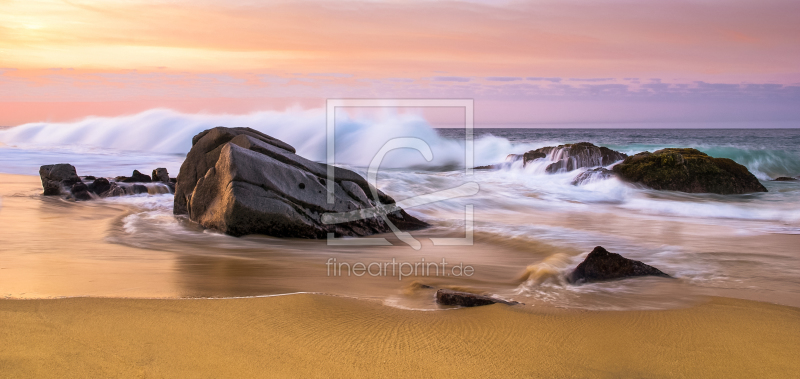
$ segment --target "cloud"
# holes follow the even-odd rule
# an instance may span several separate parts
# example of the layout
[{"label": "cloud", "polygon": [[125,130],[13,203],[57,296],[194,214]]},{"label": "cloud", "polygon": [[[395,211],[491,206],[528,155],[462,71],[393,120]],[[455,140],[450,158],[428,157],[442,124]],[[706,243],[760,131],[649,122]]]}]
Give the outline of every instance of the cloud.
[{"label": "cloud", "polygon": [[531,81],[547,81],[555,83],[561,82],[563,78],[553,77],[529,77],[525,79]]},{"label": "cloud", "polygon": [[350,78],[354,76],[352,74],[338,73],[309,73],[308,76],[327,77],[346,78]]},{"label": "cloud", "polygon": [[448,82],[468,82],[472,79],[468,77],[450,76],[436,76],[438,77],[434,77],[431,79],[435,81]]},{"label": "cloud", "polygon": [[488,81],[511,82],[509,81],[519,81],[523,79],[524,78],[518,77],[487,77],[485,79]]},{"label": "cloud", "polygon": [[614,78],[570,78],[569,81],[582,82],[596,82],[609,81],[614,80]]}]

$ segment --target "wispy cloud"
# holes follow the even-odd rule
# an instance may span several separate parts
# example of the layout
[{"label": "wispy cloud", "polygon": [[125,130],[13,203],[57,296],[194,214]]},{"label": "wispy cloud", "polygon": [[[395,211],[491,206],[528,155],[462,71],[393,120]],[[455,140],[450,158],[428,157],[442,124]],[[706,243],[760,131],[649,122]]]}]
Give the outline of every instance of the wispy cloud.
[{"label": "wispy cloud", "polygon": [[432,78],[433,81],[448,82],[468,82],[472,79],[468,77],[450,76],[437,76]]},{"label": "wispy cloud", "polygon": [[524,79],[520,77],[487,77],[485,79],[488,81],[509,82],[512,81],[519,81]]}]

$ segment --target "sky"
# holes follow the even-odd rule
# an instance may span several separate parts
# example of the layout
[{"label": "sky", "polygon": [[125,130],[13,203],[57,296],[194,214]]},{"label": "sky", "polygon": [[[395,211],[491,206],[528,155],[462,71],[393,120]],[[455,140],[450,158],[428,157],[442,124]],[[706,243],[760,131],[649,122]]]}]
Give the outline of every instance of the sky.
[{"label": "sky", "polygon": [[605,123],[742,123],[750,125],[800,125],[800,1],[691,0],[687,1],[575,0],[557,1],[294,1],[126,0],[88,1],[0,0],[0,126],[39,121],[67,121],[91,115],[115,116],[163,106],[183,112],[244,113],[260,110],[323,107],[327,98],[475,98],[475,121],[481,125]]}]

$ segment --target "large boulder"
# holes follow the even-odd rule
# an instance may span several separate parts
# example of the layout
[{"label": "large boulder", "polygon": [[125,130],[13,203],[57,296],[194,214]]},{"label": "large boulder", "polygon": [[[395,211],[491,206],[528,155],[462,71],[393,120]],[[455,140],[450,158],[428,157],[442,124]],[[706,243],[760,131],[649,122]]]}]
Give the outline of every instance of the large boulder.
[{"label": "large boulder", "polygon": [[507,301],[486,296],[479,295],[467,292],[457,291],[446,289],[439,289],[436,293],[436,299],[437,303],[444,305],[471,307],[487,305],[498,303],[509,305],[515,305],[520,303],[512,301]]},{"label": "large boulder", "polygon": [[[329,232],[339,236],[361,236],[392,231],[390,227],[379,217],[366,213],[367,218],[334,224],[322,223],[322,215],[331,212],[350,212],[374,208],[376,201],[372,197],[372,188],[362,177],[351,171],[334,167],[334,204],[327,203],[327,165],[307,160],[295,154],[294,147],[250,128],[233,128],[217,127],[202,132],[193,138],[193,146],[181,167],[175,191],[174,213],[187,215],[202,226],[218,230],[230,235],[264,234],[278,237],[325,238]],[[423,229],[427,224],[409,215],[400,208],[390,207],[389,220],[402,230]],[[393,205],[395,200],[377,190],[379,203]]]},{"label": "large boulder", "polygon": [[607,166],[628,157],[626,154],[612,150],[606,147],[600,147],[588,142],[580,142],[582,143],[568,144],[551,147],[545,147],[529,151],[523,154],[511,154],[505,160],[522,160],[524,166],[536,159],[548,159],[554,162],[547,166],[546,171],[548,173],[566,172],[585,167],[590,167]]},{"label": "large boulder", "polygon": [[597,246],[589,254],[584,261],[580,263],[568,277],[568,280],[572,283],[604,281],[630,277],[645,276],[650,276],[671,277],[658,269],[638,261],[625,258],[618,254],[609,252],[601,246]]},{"label": "large boulder", "polygon": [[69,164],[55,164],[53,165],[45,165],[41,166],[39,172],[42,184],[44,190],[43,194],[48,196],[57,195],[64,193],[66,189],[70,189],[75,184],[82,181],[77,174],[75,167]]},{"label": "large boulder", "polygon": [[657,190],[669,190],[693,193],[739,194],[755,192],[767,192],[767,190],[746,167],[726,158],[715,158],[695,149],[689,148],[668,148],[652,152],[643,152],[627,158],[622,162],[614,167],[613,171],[622,179],[629,182],[638,183]]}]

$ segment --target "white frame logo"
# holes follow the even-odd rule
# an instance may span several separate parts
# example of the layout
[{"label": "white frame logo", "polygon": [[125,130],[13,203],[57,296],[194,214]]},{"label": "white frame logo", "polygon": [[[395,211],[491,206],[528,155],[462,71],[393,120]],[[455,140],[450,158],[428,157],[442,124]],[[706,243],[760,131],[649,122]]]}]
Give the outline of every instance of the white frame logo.
[{"label": "white frame logo", "polygon": [[[390,151],[402,148],[410,148],[419,151],[427,161],[433,160],[433,152],[427,142],[415,137],[393,138],[387,141],[372,160],[368,169],[367,181],[372,187],[372,195],[377,204],[374,208],[338,213],[327,213],[322,216],[323,223],[334,224],[372,217],[380,217],[387,223],[398,239],[417,250],[421,249],[422,244],[409,233],[401,231],[387,218],[387,213],[440,201],[477,194],[479,190],[479,183],[472,181],[464,183],[457,187],[409,198],[390,205],[381,204],[377,195],[377,174],[384,156]],[[465,108],[465,174],[467,178],[473,177],[474,155],[473,133],[474,119],[474,99],[328,99],[326,103],[327,180],[327,202],[332,205],[335,200],[334,166],[335,162],[335,117],[336,109],[342,107],[411,107],[416,108],[437,107]],[[429,238],[434,245],[473,245],[474,221],[473,204],[466,204],[465,209],[465,238]],[[393,245],[387,239],[380,237],[336,238],[332,232],[327,234],[327,245],[344,246],[380,246]]]}]

